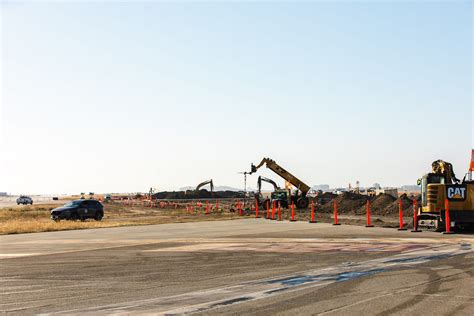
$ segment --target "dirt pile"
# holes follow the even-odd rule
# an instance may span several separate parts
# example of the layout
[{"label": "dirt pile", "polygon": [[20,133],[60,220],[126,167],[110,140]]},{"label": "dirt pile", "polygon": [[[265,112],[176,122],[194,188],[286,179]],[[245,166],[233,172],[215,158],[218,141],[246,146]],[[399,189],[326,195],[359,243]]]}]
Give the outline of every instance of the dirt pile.
[{"label": "dirt pile", "polygon": [[[369,198],[368,196],[349,192],[345,192],[337,197],[332,201],[336,201],[338,206],[338,214],[347,214],[354,213],[365,204]],[[320,207],[320,211],[324,213],[329,213],[333,212],[333,203],[328,202]]]},{"label": "dirt pile", "polygon": [[240,192],[230,191],[221,191],[211,192],[207,190],[204,189],[197,191],[190,190],[186,191],[170,191],[172,192],[167,191],[159,192],[153,195],[154,199],[183,199],[181,200],[190,199],[199,199],[222,198],[243,198],[244,194]]},{"label": "dirt pile", "polygon": [[[384,215],[385,211],[385,209],[389,206],[395,201],[397,200],[396,198],[391,195],[383,193],[382,193],[373,198],[370,203],[370,208],[371,214],[378,215]],[[366,214],[366,205],[361,206],[356,212],[356,214],[360,215],[362,214]]]},{"label": "dirt pile", "polygon": [[323,205],[324,205],[330,202],[339,195],[329,192],[325,192],[317,196],[316,201],[317,199],[318,204]]},{"label": "dirt pile", "polygon": [[408,197],[407,194],[402,194],[399,198],[395,200],[382,211],[384,212],[380,215],[394,216],[399,214],[399,204],[401,200],[402,202],[403,214],[405,216],[413,216],[413,200]]}]

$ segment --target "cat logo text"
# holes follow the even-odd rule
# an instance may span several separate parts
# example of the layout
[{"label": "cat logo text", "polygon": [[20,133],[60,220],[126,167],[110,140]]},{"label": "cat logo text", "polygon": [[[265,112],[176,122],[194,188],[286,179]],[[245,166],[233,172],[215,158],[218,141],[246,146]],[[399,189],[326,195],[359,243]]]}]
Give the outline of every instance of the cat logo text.
[{"label": "cat logo text", "polygon": [[466,186],[458,185],[451,185],[446,187],[446,192],[448,200],[453,201],[464,201],[466,198],[467,187]]}]

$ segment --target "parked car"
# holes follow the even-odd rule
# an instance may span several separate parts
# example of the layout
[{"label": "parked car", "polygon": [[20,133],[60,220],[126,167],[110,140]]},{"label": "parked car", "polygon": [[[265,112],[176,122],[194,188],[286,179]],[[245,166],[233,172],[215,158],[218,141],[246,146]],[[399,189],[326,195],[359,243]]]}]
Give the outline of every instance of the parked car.
[{"label": "parked car", "polygon": [[23,204],[24,205],[30,204],[31,206],[33,203],[33,199],[31,197],[22,195],[22,196],[19,197],[16,201],[17,205]]},{"label": "parked car", "polygon": [[98,221],[102,220],[104,214],[103,205],[96,200],[90,199],[88,200],[83,199],[79,200],[75,200],[69,202],[63,206],[51,210],[51,219],[55,221],[66,220],[79,220],[83,221],[90,218]]}]

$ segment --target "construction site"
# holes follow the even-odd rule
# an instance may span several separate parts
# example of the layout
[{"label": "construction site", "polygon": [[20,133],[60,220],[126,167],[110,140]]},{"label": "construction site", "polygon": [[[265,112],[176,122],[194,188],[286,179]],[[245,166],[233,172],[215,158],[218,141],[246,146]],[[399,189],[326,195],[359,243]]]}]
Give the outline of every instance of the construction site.
[{"label": "construction site", "polygon": [[[2,208],[0,231],[2,274],[2,311],[9,314],[31,314],[46,313],[74,315],[143,314],[241,314],[264,315],[276,313],[293,314],[403,314],[429,311],[435,314],[472,315],[474,294],[472,237],[474,184],[470,174],[474,169],[474,149],[469,172],[463,180],[456,179],[451,163],[436,160],[419,180],[420,192],[398,194],[361,192],[357,187],[352,191],[338,193],[315,191],[272,159],[265,158],[257,165],[252,164],[245,176],[257,173],[264,166],[287,183],[282,189],[276,179],[259,176],[256,191],[215,191],[213,180],[206,180],[191,190],[118,195],[102,194],[79,195],[67,198],[83,200],[98,199],[104,204],[105,216],[101,221],[71,220],[52,221],[48,216],[62,200],[39,202],[29,206]],[[270,192],[261,191],[263,181],[274,187]],[[51,288],[62,295],[50,295]]]},{"label": "construction site", "polygon": [[[34,207],[32,198],[26,196],[3,198],[4,205],[20,204],[23,198],[32,206],[3,208],[1,215],[4,220],[0,225],[0,233],[6,234],[77,229],[92,227],[110,227],[178,222],[251,218],[280,221],[304,221],[314,224],[320,222],[331,223],[335,225],[345,224],[405,229],[416,231],[426,230],[447,233],[473,230],[474,223],[473,200],[474,181],[471,180],[474,167],[473,157],[468,171],[462,180],[457,178],[451,163],[441,160],[434,161],[426,174],[420,176],[418,183],[418,192],[400,193],[395,189],[378,189],[356,187],[329,191],[315,190],[275,161],[269,158],[263,158],[257,165],[251,164],[249,170],[244,172],[245,190],[239,191],[232,190],[216,191],[212,179],[201,182],[192,190],[155,192],[151,187],[148,193],[120,194],[109,194],[81,193],[80,195],[48,198],[36,199]],[[71,200],[76,201],[101,201],[104,206],[99,219],[94,221],[88,221],[77,214],[70,218],[53,218],[57,205]],[[251,175],[257,176],[257,190],[247,191],[247,178]],[[260,175],[261,167],[271,171],[275,177],[271,178]],[[263,190],[263,182],[272,186],[273,191]]]},{"label": "construction site", "polygon": [[399,315],[474,316],[474,246],[473,19],[474,1],[220,1],[6,1],[0,3],[0,315],[60,315],[95,316],[107,315],[384,316]]},{"label": "construction site", "polygon": [[[343,220],[347,223],[356,224],[364,223],[371,227],[373,222],[385,227],[414,228],[422,227],[439,232],[448,229],[470,229],[474,224],[474,215],[469,211],[474,208],[472,201],[465,196],[474,195],[472,177],[473,161],[463,180],[457,179],[451,163],[441,160],[432,162],[430,171],[418,180],[419,191],[398,194],[395,188],[378,193],[374,190],[367,189],[362,191],[359,187],[336,193],[312,190],[308,185],[270,158],[263,158],[258,165],[251,164],[250,171],[244,172],[246,188],[247,175],[257,174],[258,170],[264,166],[270,170],[285,183],[284,189],[280,187],[274,179],[258,176],[256,191],[214,191],[214,184],[212,179],[202,182],[193,190],[154,193],[152,189],[146,194],[101,197],[105,202],[164,209],[184,210],[189,214],[202,214],[206,215],[227,213],[266,219],[316,222],[316,219],[327,222]],[[446,212],[451,202],[452,224],[446,225]],[[265,182],[273,186],[273,191],[262,191],[262,185]]]}]

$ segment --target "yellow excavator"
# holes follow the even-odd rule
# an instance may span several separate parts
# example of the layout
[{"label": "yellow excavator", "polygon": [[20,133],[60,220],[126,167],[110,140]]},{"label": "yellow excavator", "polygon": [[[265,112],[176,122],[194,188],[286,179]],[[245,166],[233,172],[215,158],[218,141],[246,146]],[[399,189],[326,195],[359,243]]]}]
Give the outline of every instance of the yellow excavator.
[{"label": "yellow excavator", "polygon": [[[437,160],[432,163],[432,171],[418,180],[418,185],[421,185],[421,204],[418,209],[418,227],[436,231],[444,231],[446,226],[445,205],[446,198],[449,202],[450,218],[450,227],[462,229],[470,227],[474,227],[474,181],[471,180],[472,169],[469,173],[469,179],[466,180],[466,175],[462,181],[456,177],[451,163],[441,160]],[[473,164],[471,162],[471,170]]]},{"label": "yellow excavator", "polygon": [[290,189],[280,189],[276,190],[272,195],[272,201],[280,202],[282,207],[289,207],[287,206],[294,202],[297,208],[307,208],[309,204],[309,200],[306,194],[310,191],[310,187],[279,165],[273,160],[269,158],[263,158],[261,162],[257,165],[251,164],[251,171],[249,174],[255,173],[258,169],[264,165],[271,170],[298,189],[294,195],[292,194]]}]

